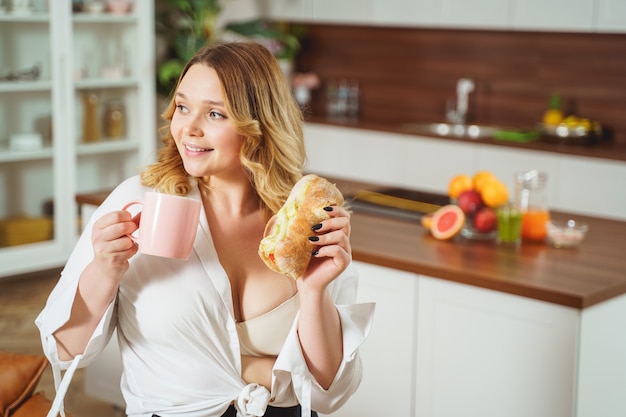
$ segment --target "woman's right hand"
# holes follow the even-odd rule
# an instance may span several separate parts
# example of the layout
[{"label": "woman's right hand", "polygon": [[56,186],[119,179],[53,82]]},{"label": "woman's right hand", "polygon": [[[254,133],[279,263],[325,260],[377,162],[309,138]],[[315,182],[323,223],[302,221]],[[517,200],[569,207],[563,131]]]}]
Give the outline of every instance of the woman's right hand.
[{"label": "woman's right hand", "polygon": [[134,217],[127,211],[122,210],[107,213],[99,219],[93,224],[92,233],[92,244],[94,252],[94,262],[102,272],[107,272],[119,278],[128,269],[129,265],[128,260],[137,252],[138,247],[128,235],[136,231],[138,227],[139,217]]}]

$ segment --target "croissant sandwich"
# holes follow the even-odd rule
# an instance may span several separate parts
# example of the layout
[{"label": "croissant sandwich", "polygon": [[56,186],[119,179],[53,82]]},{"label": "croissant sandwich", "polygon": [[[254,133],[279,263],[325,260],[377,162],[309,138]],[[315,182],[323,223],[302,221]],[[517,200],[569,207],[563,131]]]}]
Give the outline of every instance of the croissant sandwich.
[{"label": "croissant sandwich", "polygon": [[344,201],[342,194],[334,184],[323,178],[313,174],[304,176],[296,183],[284,204],[276,214],[270,219],[265,228],[264,237],[260,242],[258,254],[270,269],[296,279],[301,276],[307,268],[315,247],[307,238],[312,235],[312,227],[331,216],[323,208],[329,206],[341,206]]}]

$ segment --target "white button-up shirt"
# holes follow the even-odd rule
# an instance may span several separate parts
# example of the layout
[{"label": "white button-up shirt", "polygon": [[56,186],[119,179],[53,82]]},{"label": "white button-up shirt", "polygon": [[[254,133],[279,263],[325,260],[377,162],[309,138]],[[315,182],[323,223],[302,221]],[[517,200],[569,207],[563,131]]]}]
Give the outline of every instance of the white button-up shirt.
[{"label": "white button-up shirt", "polygon": [[[116,299],[111,303],[83,353],[71,361],[60,361],[53,333],[68,321],[81,273],[92,259],[91,230],[93,221],[108,212],[121,209],[128,202],[141,200],[147,188],[141,185],[138,177],[132,177],[119,185],[96,211],[81,236],[43,310],[35,320],[41,334],[44,351],[51,363],[57,388],[57,395],[49,415],[56,416],[75,369],[89,364],[107,344],[116,327],[123,366],[121,386],[127,406],[127,414],[132,417],[149,417],[154,413],[164,417],[176,416],[199,417],[221,416],[232,402],[241,416],[261,416],[268,405],[284,407],[302,404],[303,415],[309,415],[311,409],[328,414],[339,408],[356,390],[361,380],[362,368],[357,349],[369,332],[373,318],[374,304],[356,304],[357,275],[352,265],[328,287],[339,312],[343,334],[343,359],[332,385],[326,391],[317,383],[307,368],[296,331],[297,316],[274,365],[271,392],[255,384],[248,385],[241,379],[241,357],[233,310],[230,282],[218,259],[204,211],[201,215],[193,252],[187,261],[162,258],[137,253],[130,261],[130,267],[122,280]],[[190,198],[201,198],[195,186]]]}]

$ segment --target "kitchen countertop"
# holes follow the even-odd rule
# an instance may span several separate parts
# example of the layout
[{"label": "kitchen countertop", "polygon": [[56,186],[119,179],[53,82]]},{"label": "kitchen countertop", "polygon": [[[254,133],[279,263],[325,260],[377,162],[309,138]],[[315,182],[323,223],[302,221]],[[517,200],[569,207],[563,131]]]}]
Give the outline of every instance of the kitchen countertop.
[{"label": "kitchen countertop", "polygon": [[[589,233],[577,249],[557,249],[542,243],[524,244],[517,250],[499,247],[495,242],[473,241],[458,237],[451,241],[440,241],[432,237],[428,231],[415,221],[394,219],[357,212],[352,214],[352,229],[351,240],[354,260],[360,261],[517,295],[579,309],[583,309],[626,293],[626,222],[579,215],[570,216],[589,224]],[[365,183],[328,178],[336,183],[345,196],[362,189],[372,189],[381,187]],[[551,212],[552,218],[568,218],[568,214],[563,212]]]},{"label": "kitchen countertop", "polygon": [[457,138],[453,136],[441,136],[429,133],[425,131],[418,133],[406,127],[402,124],[383,123],[365,120],[350,120],[336,119],[318,116],[310,116],[305,120],[309,123],[314,123],[384,132],[430,137],[443,140],[492,145],[513,148],[550,152],[568,155],[619,161],[626,162],[626,144],[613,143],[609,142],[590,145],[567,144],[559,143],[553,143],[538,141],[527,143],[521,143],[510,141],[498,140],[491,138],[481,138],[475,139],[461,138]]}]

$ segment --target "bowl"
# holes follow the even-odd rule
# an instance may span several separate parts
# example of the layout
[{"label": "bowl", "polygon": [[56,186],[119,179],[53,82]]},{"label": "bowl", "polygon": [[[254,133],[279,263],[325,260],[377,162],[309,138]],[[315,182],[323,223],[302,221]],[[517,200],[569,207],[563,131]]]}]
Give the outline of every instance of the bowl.
[{"label": "bowl", "polygon": [[113,14],[125,14],[130,12],[134,3],[130,0],[107,0],[106,7],[107,11]]},{"label": "bowl", "polygon": [[553,246],[557,248],[568,248],[577,247],[583,240],[588,230],[588,224],[570,219],[568,220],[550,220],[546,222],[547,234],[547,241]]}]

